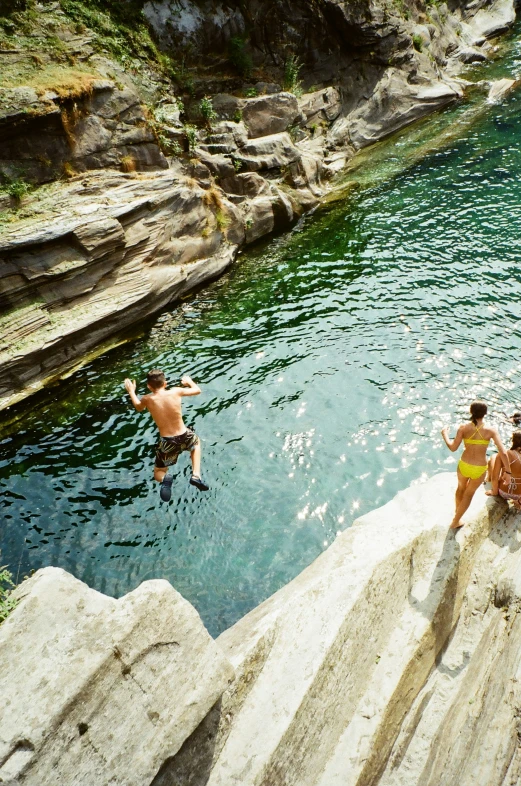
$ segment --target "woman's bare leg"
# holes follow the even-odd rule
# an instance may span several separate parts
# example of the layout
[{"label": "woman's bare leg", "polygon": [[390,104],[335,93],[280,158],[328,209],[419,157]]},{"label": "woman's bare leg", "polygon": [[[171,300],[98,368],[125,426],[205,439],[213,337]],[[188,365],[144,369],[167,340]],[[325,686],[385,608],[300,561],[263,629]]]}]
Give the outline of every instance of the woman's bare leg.
[{"label": "woman's bare leg", "polygon": [[[450,527],[455,529],[463,526],[460,520],[469,507],[473,497],[476,491],[482,483],[485,473],[484,473],[477,479],[470,479],[464,478],[458,470],[458,489],[456,493],[457,497],[460,486],[460,479],[463,492],[460,497],[460,501],[457,505],[455,515]],[[464,486],[463,481],[467,481]]]},{"label": "woman's bare leg", "polygon": [[489,477],[491,484],[491,490],[484,492],[489,496],[498,496],[499,482],[500,476],[503,466],[502,462],[498,454],[490,459],[489,466]]},{"label": "woman's bare leg", "polygon": [[488,462],[488,466],[487,470],[486,481],[491,482],[497,457],[497,453],[496,455],[491,456]]},{"label": "woman's bare leg", "polygon": [[455,509],[456,511],[461,501],[469,479],[464,477],[458,468],[457,473],[458,485],[455,494]]}]

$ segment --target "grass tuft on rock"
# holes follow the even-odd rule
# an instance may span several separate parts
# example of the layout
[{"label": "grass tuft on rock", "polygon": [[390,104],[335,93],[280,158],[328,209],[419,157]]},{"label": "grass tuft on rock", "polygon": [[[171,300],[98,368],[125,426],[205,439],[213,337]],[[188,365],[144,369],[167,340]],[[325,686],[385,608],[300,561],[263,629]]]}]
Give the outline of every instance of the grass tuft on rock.
[{"label": "grass tuft on rock", "polygon": [[12,574],[5,565],[0,568],[0,624],[4,621],[17,605],[18,601],[12,595],[12,588],[15,586]]}]

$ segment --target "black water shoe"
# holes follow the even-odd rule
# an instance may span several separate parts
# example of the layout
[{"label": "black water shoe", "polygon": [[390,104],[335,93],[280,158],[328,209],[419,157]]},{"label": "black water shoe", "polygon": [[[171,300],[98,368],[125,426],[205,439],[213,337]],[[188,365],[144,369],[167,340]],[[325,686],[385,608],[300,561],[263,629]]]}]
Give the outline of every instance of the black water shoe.
[{"label": "black water shoe", "polygon": [[193,475],[192,475],[190,479],[190,484],[196,487],[201,491],[205,491],[209,490],[209,486],[203,482],[201,478],[199,476]]},{"label": "black water shoe", "polygon": [[167,473],[164,477],[160,487],[160,495],[161,499],[165,502],[169,502],[171,498],[172,490],[173,479],[173,475]]}]

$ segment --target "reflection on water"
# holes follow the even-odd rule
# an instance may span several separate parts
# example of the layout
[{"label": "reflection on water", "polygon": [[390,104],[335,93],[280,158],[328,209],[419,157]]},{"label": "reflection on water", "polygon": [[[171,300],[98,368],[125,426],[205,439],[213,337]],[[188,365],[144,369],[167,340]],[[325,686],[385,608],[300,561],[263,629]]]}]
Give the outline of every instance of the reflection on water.
[{"label": "reflection on water", "polygon": [[[457,139],[405,170],[397,166],[393,177],[304,222],[295,232],[246,256],[226,278],[150,323],[144,337],[93,362],[69,380],[23,406],[18,424],[0,443],[0,487],[3,516],[2,557],[18,575],[47,564],[60,565],[101,591],[120,596],[145,579],[165,577],[196,606],[213,634],[222,630],[308,565],[357,516],[381,504],[415,479],[455,466],[456,457],[446,451],[438,434],[442,424],[461,421],[473,396],[483,396],[496,412],[521,408],[517,391],[520,367],[519,336],[520,156],[518,134],[520,99],[514,94],[502,105],[491,107]],[[203,439],[203,469],[212,489],[203,495],[188,484],[188,456],[181,458],[171,505],[161,505],[152,474],[155,430],[147,415],[136,415],[121,384],[125,376],[136,377],[142,393],[147,369],[161,366],[173,382],[189,372],[203,389],[203,395],[186,403],[186,417]],[[380,156],[366,182],[377,182],[388,156]],[[403,135],[392,149],[396,158],[412,148]],[[453,119],[466,110],[455,108]]]}]

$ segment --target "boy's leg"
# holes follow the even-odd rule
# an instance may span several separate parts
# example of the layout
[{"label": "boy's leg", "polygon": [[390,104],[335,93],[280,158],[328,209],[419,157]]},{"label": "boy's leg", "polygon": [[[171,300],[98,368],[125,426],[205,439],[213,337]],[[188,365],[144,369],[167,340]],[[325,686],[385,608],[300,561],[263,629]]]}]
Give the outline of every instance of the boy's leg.
[{"label": "boy's leg", "polygon": [[200,439],[198,443],[193,449],[190,454],[191,461],[192,465],[192,474],[195,476],[200,477],[201,459],[201,444]]},{"label": "boy's leg", "polygon": [[205,491],[209,489],[209,487],[201,478],[200,472],[201,458],[201,444],[200,439],[190,452],[192,467],[192,475],[190,479],[190,484],[196,486],[201,491]]},{"label": "boy's leg", "polygon": [[155,466],[154,467],[154,478],[156,481],[161,483],[164,477],[168,470],[168,468],[166,467],[162,468]]}]

